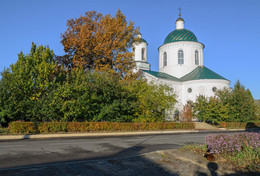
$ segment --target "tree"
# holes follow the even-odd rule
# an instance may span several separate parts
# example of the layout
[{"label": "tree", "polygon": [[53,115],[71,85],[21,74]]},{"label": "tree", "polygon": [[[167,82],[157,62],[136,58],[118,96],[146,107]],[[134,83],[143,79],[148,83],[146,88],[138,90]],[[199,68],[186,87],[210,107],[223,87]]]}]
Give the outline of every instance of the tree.
[{"label": "tree", "polygon": [[256,118],[256,106],[255,108],[254,100],[249,89],[245,89],[245,87],[239,82],[241,81],[237,81],[234,86],[231,97],[230,101],[231,111],[230,115],[233,120],[236,121],[244,122],[248,121],[253,120]]},{"label": "tree", "polygon": [[6,123],[12,120],[30,120],[40,118],[38,111],[40,107],[38,100],[45,96],[54,88],[56,75],[55,70],[56,64],[53,59],[53,51],[47,46],[42,46],[37,47],[36,44],[32,43],[31,51],[28,55],[24,55],[22,52],[18,54],[18,61],[10,66],[10,69],[5,70],[1,73],[2,77],[0,83],[0,101],[1,105],[0,114],[1,121]]},{"label": "tree", "polygon": [[193,117],[193,103],[188,101],[184,107],[183,108],[181,115],[181,120],[185,122],[191,122]]},{"label": "tree", "polygon": [[218,122],[225,121],[229,118],[228,113],[229,113],[228,108],[228,104],[224,105],[217,96],[206,98],[205,96],[201,95],[197,97],[197,98],[193,108],[194,108],[195,115],[200,121],[204,121],[212,123]]},{"label": "tree", "polygon": [[114,18],[110,14],[106,15],[103,15],[94,11],[85,12],[85,16],[81,16],[76,19],[71,19],[67,21],[67,29],[63,35],[62,33],[62,39],[61,43],[63,44],[66,54],[63,58],[61,62],[69,68],[81,67],[81,68],[85,69],[110,72],[114,74],[119,74],[122,78],[130,76],[135,65],[134,61],[132,58],[133,54],[129,50],[135,40],[135,36],[139,33],[138,29],[134,27],[134,23],[130,21],[128,26],[126,21],[126,17],[118,10]]},{"label": "tree", "polygon": [[202,121],[206,121],[217,122],[221,121],[238,122],[247,122],[256,119],[256,107],[254,103],[254,100],[249,89],[245,89],[245,87],[238,80],[234,86],[233,90],[225,88],[221,90],[217,91],[214,97],[207,98],[203,96],[198,96],[194,105],[195,115]]},{"label": "tree", "polygon": [[177,101],[176,100],[176,96],[173,92],[172,88],[166,85],[153,83],[153,82],[148,83],[145,81],[141,80],[137,80],[130,85],[130,88],[133,89],[133,93],[137,95],[138,104],[139,105],[135,108],[139,110],[135,114],[138,118],[134,121],[141,122],[147,122],[164,121],[167,114],[169,112],[173,109]]}]

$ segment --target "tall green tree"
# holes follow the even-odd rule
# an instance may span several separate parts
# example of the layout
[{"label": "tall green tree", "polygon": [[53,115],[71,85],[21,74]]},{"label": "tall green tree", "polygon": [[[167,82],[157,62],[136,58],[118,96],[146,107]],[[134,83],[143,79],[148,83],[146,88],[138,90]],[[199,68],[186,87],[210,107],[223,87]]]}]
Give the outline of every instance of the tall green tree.
[{"label": "tall green tree", "polygon": [[55,70],[56,65],[53,59],[53,51],[47,46],[42,46],[37,47],[33,42],[29,55],[24,55],[22,52],[18,54],[18,61],[14,64],[11,65],[9,69],[2,71],[2,77],[0,83],[0,98],[1,108],[0,117],[2,122],[7,122],[11,120],[31,120],[39,118],[39,113],[36,112],[40,107],[38,100],[45,96],[54,88],[56,75]]},{"label": "tall green tree", "polygon": [[251,121],[256,119],[256,107],[254,103],[254,100],[249,89],[245,89],[245,87],[238,80],[235,84],[233,89],[229,89],[225,88],[221,90],[217,91],[215,97],[207,98],[203,96],[198,96],[194,105],[195,115],[202,121],[215,121],[220,122],[218,121],[240,122],[244,122]]},{"label": "tall green tree", "polygon": [[223,121],[227,121],[229,117],[229,109],[228,111],[229,105],[227,104],[222,104],[221,100],[217,96],[206,98],[205,96],[201,95],[197,97],[196,101],[193,105],[193,109],[195,113],[194,115],[201,121],[204,121],[213,123]]},{"label": "tall green tree", "polygon": [[254,100],[251,93],[249,89],[245,89],[245,88],[240,82],[238,80],[234,86],[229,103],[231,108],[230,118],[235,121],[239,121],[243,122],[247,121],[254,120],[256,116],[256,107],[254,103]]}]

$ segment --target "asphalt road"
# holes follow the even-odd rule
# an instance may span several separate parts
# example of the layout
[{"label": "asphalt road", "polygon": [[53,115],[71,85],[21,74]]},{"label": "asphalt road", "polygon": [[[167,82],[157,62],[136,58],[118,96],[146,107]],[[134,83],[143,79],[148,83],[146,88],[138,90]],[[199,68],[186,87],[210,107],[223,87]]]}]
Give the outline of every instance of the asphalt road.
[{"label": "asphalt road", "polygon": [[103,137],[91,138],[65,138],[59,139],[31,140],[4,141],[0,141],[0,170],[13,169],[24,167],[29,167],[37,165],[46,165],[73,162],[78,162],[82,161],[118,158],[140,155],[140,154],[159,150],[172,149],[176,149],[186,144],[199,143],[204,143],[208,133],[191,133],[187,134],[176,134],[154,135],[132,136]]}]

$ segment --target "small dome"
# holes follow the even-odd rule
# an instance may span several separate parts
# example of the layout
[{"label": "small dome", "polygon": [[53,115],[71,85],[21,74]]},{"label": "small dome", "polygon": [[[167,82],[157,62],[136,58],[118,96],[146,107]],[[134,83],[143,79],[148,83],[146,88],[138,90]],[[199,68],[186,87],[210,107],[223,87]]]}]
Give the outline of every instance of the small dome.
[{"label": "small dome", "polygon": [[[184,29],[177,29],[175,30],[168,34],[169,35],[165,38],[164,43],[165,44],[173,42],[182,41],[191,41],[198,42],[197,38],[190,30]],[[177,21],[179,19],[178,17]]]},{"label": "small dome", "polygon": [[141,38],[141,42],[143,42],[147,44],[148,45],[147,41],[145,39]]},{"label": "small dome", "polygon": [[184,19],[180,17],[178,18],[177,18],[176,22],[179,21],[183,21],[184,23]]},{"label": "small dome", "polygon": [[147,41],[144,39],[143,39],[141,34],[138,34],[137,37],[140,38],[141,42],[143,42],[147,44],[148,45]]}]

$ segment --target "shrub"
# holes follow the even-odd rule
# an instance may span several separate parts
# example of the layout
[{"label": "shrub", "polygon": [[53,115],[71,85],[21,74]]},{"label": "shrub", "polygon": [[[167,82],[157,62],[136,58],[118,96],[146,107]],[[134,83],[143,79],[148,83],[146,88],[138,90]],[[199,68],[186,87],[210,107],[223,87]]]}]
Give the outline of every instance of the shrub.
[{"label": "shrub", "polygon": [[138,131],[161,130],[184,129],[194,129],[195,127],[194,123],[178,123],[174,122],[152,123],[130,123],[108,122],[57,122],[53,121],[55,122],[42,122],[38,123],[26,122],[14,122],[10,123],[10,131],[13,133],[18,134],[16,133],[23,134],[30,134],[38,132],[41,133],[47,133],[68,132],[100,132],[104,131],[108,132],[119,131]]},{"label": "shrub", "polygon": [[220,127],[225,128],[259,128],[260,126],[260,122],[221,122],[219,123]]},{"label": "shrub", "polygon": [[67,122],[43,122],[38,124],[38,129],[40,133],[51,133],[62,132],[66,132],[67,130]]},{"label": "shrub", "polygon": [[16,122],[12,122],[9,126],[9,130],[11,133],[18,134],[32,134],[36,133],[37,125],[36,125],[32,122],[26,122],[18,121],[14,121]]}]

